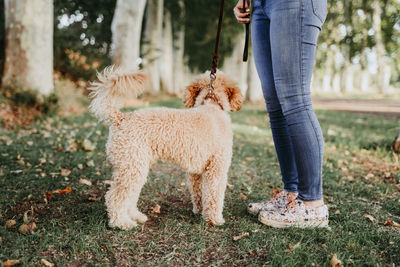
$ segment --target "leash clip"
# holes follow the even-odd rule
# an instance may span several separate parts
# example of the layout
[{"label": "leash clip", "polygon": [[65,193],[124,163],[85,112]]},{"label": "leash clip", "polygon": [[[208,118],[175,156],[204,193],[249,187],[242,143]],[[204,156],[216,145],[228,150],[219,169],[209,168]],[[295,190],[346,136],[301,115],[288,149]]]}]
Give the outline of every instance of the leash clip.
[{"label": "leash clip", "polygon": [[209,90],[209,94],[213,93],[211,92],[214,91],[213,82],[214,82],[216,78],[216,74],[214,73],[210,73],[210,79]]}]

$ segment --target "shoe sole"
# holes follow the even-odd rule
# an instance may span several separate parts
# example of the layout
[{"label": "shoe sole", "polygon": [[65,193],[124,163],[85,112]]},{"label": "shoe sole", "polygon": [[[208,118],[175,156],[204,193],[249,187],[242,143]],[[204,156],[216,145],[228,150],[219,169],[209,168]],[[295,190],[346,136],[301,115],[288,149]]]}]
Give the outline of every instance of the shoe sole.
[{"label": "shoe sole", "polygon": [[259,221],[264,224],[271,227],[276,228],[286,228],[290,227],[305,228],[329,228],[328,223],[329,225],[329,220],[318,220],[312,221],[292,222],[280,222],[260,217],[259,216]]}]

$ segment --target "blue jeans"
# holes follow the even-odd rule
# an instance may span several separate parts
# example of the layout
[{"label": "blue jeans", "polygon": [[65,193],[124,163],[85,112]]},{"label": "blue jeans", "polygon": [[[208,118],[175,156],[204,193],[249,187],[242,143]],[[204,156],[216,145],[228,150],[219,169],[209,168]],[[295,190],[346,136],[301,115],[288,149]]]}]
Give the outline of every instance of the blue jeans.
[{"label": "blue jeans", "polygon": [[322,199],[323,135],[312,105],[310,93],[310,85],[318,36],[327,14],[327,0],[254,0],[251,25],[252,33],[252,44],[256,67],[262,86],[264,96],[270,120],[271,129],[280,166],[284,187],[287,191],[299,193],[298,198],[307,201],[313,201]]}]

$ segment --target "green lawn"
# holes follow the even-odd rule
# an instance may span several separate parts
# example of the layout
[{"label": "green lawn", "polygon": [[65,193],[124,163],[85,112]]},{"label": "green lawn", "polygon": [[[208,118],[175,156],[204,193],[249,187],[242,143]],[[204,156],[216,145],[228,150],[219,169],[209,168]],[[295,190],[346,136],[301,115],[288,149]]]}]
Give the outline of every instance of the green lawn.
[{"label": "green lawn", "polygon": [[[272,195],[272,190],[282,188],[280,175],[265,111],[263,105],[246,105],[243,110],[232,114],[233,125],[235,133],[233,159],[228,182],[232,185],[227,189],[224,213],[226,224],[220,227],[207,227],[200,216],[192,214],[189,194],[185,184],[185,176],[178,167],[165,163],[160,163],[152,169],[147,183],[142,192],[138,207],[151,218],[144,226],[130,231],[112,229],[108,228],[103,196],[107,188],[105,181],[111,179],[110,165],[105,161],[105,144],[108,132],[106,125],[100,124],[89,114],[65,118],[50,118],[19,131],[0,130],[0,262],[10,259],[20,259],[23,265],[40,265],[40,260],[45,259],[59,266],[65,265],[156,266],[257,266],[262,265],[283,266],[328,266],[334,252],[344,265],[365,266],[391,266],[400,264],[400,228],[382,225],[389,219],[400,223],[400,185],[399,156],[391,152],[390,145],[397,132],[398,120],[394,118],[327,111],[317,111],[325,135],[324,196],[330,211],[330,230],[312,229],[272,229],[261,224],[245,210],[247,203],[266,199]],[[17,231],[25,218],[26,223],[35,222],[38,228],[33,232],[24,235]],[[73,192],[66,194],[54,194],[46,205],[44,192],[71,187]],[[151,104],[175,107],[181,107],[180,100],[175,99]],[[16,226],[8,228],[5,222],[12,219],[16,221]],[[237,241],[232,238],[246,232],[250,235]],[[91,186],[78,182],[82,178],[92,181]],[[160,205],[161,213],[151,212],[156,205]],[[95,150],[91,151],[89,141],[95,145]],[[373,221],[365,218],[366,214],[373,216]]]}]

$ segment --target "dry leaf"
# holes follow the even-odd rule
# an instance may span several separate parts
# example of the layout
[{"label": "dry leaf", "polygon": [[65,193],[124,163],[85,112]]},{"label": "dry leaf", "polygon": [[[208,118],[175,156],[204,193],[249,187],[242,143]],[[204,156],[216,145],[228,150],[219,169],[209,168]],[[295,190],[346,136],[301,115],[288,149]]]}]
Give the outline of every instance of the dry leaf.
[{"label": "dry leaf", "polygon": [[41,259],[40,263],[41,261],[41,265],[42,264],[49,267],[54,267],[54,263],[52,263],[44,259]]},{"label": "dry leaf", "polygon": [[69,194],[72,190],[72,188],[70,187],[66,187],[68,188],[55,190],[51,193],[56,194]]},{"label": "dry leaf", "polygon": [[156,206],[152,208],[152,212],[158,214],[160,214],[160,207],[161,209],[160,205],[157,204]]},{"label": "dry leaf", "polygon": [[83,146],[84,150],[90,152],[88,151],[93,151],[96,147],[90,140],[86,139],[84,139],[82,143],[82,148]]},{"label": "dry leaf", "polygon": [[40,164],[42,164],[46,163],[46,159],[44,158],[40,158],[39,161]]},{"label": "dry leaf", "polygon": [[94,167],[95,165],[94,161],[92,160],[91,160],[87,162],[87,166],[90,167]]},{"label": "dry leaf", "polygon": [[83,164],[79,164],[77,165],[78,169],[81,169],[82,171],[83,167]]},{"label": "dry leaf", "polygon": [[366,213],[363,217],[367,219],[371,222],[374,222],[375,220],[371,215],[367,214]]},{"label": "dry leaf", "polygon": [[15,226],[16,225],[16,221],[14,220],[9,220],[7,221],[6,222],[6,226],[7,228],[11,228]]},{"label": "dry leaf", "polygon": [[246,200],[247,198],[248,197],[244,194],[242,192],[239,196],[239,199],[242,200]]},{"label": "dry leaf", "polygon": [[385,226],[389,226],[396,227],[400,228],[400,224],[395,222],[391,220],[387,220],[384,224]]},{"label": "dry leaf", "polygon": [[25,235],[29,232],[29,228],[27,224],[22,224],[19,228],[19,232]]},{"label": "dry leaf", "polygon": [[394,185],[394,188],[398,191],[400,192],[400,184],[396,184],[398,185]]},{"label": "dry leaf", "polygon": [[336,267],[340,267],[342,265],[341,260],[338,259],[336,254],[333,254],[329,264],[331,265],[329,266]]},{"label": "dry leaf", "polygon": [[234,185],[227,183],[227,187],[230,189],[233,189],[234,187]]},{"label": "dry leaf", "polygon": [[61,174],[60,172],[61,176],[67,177],[65,176],[68,176],[71,172],[71,170],[67,169],[61,169]]},{"label": "dry leaf", "polygon": [[245,159],[248,161],[253,161],[256,159],[253,157],[246,157]]},{"label": "dry leaf", "polygon": [[296,243],[295,245],[289,244],[289,248],[291,251],[299,247],[300,246],[300,242]]},{"label": "dry leaf", "polygon": [[86,179],[82,178],[80,178],[79,183],[89,186],[92,186],[92,182]]},{"label": "dry leaf", "polygon": [[248,251],[250,255],[254,257],[256,255],[254,251],[252,250],[250,250]]},{"label": "dry leaf", "polygon": [[2,263],[4,267],[8,267],[13,266],[20,263],[20,260],[7,260],[3,262]]},{"label": "dry leaf", "polygon": [[249,236],[249,233],[247,232],[243,233],[241,235],[233,237],[233,240],[236,241],[237,241],[245,237]]},{"label": "dry leaf", "polygon": [[30,211],[26,211],[23,216],[23,222],[25,223],[29,223],[28,212]]}]

